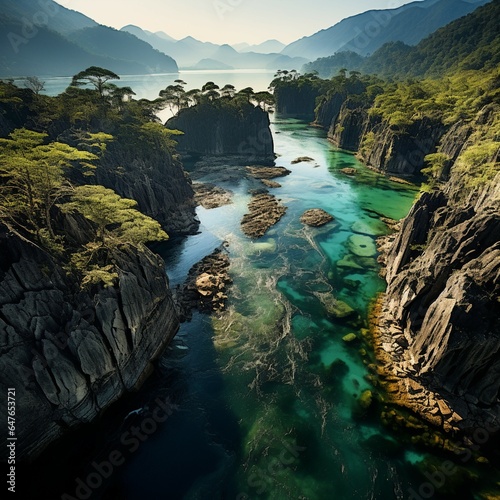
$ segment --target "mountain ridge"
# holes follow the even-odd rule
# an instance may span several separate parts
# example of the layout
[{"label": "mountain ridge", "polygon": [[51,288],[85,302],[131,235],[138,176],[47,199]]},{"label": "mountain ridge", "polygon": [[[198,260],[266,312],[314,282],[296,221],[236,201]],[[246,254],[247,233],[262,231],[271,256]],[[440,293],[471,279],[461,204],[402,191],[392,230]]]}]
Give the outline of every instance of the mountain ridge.
[{"label": "mountain ridge", "polygon": [[[415,44],[437,29],[487,3],[490,0],[480,0],[473,2],[462,0],[424,0],[417,2],[411,2],[395,9],[370,10],[344,19],[332,26],[321,30],[316,33],[293,42],[283,49],[282,53],[291,56],[299,56],[314,60],[320,57],[326,57],[343,50],[350,50],[364,56],[372,53],[388,41],[401,41]],[[420,20],[420,30],[415,30],[413,25],[416,18]],[[445,12],[439,14],[443,6],[446,6]],[[459,4],[461,9],[454,8]]]}]

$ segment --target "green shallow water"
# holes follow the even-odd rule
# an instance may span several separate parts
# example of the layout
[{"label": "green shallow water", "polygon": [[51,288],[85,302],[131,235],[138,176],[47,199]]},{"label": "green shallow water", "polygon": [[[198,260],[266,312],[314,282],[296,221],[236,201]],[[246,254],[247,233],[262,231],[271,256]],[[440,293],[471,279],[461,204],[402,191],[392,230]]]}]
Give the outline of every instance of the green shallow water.
[{"label": "green shallow water", "polygon": [[[113,487],[126,499],[305,499],[312,500],[405,499],[426,481],[417,468],[426,455],[405,444],[381,425],[377,404],[366,410],[364,403],[375,389],[371,386],[360,339],[348,344],[342,338],[367,326],[366,317],[370,302],[384,287],[374,255],[356,256],[352,249],[368,249],[376,236],[387,230],[378,217],[404,218],[418,192],[412,187],[396,184],[362,166],[351,154],[334,150],[321,132],[295,120],[274,119],[273,129],[278,157],[276,164],[293,170],[289,176],[277,179],[283,187],[271,190],[289,208],[284,218],[256,243],[243,236],[239,224],[250,198],[248,180],[231,180],[220,184],[234,192],[234,204],[211,210],[199,209],[201,233],[164,248],[167,271],[174,286],[182,281],[191,265],[224,241],[228,241],[233,282],[227,310],[218,318],[195,314],[192,321],[183,325],[174,344],[161,359],[160,367],[165,376],[161,389],[176,394],[177,411],[129,460],[115,478]],[[305,228],[298,219],[308,208],[322,208],[335,216],[335,221],[322,228]],[[353,166],[359,175],[347,178],[339,169]],[[291,165],[292,160],[300,156],[311,156],[315,161]],[[336,317],[332,310],[351,311],[347,317]]]}]

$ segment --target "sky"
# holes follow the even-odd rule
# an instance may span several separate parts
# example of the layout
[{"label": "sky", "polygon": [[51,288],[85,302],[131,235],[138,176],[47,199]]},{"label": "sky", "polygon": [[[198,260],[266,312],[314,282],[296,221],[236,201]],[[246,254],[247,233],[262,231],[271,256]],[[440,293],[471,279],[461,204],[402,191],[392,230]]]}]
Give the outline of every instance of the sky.
[{"label": "sky", "polygon": [[200,40],[221,44],[246,42],[251,44],[260,43],[269,39],[277,39],[286,44],[331,26],[345,18],[372,9],[382,9],[395,8],[411,2],[410,0],[224,0],[56,0],[63,6],[83,13],[99,23],[119,29],[125,25],[132,24],[153,32],[162,31],[179,40],[189,35]]}]

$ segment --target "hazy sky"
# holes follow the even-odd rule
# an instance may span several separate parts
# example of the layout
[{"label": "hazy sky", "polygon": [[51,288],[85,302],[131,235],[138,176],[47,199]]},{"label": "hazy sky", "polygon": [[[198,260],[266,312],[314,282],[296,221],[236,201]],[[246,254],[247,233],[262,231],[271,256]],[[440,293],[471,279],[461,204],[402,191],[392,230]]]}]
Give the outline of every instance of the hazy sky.
[{"label": "hazy sky", "polygon": [[74,10],[80,11],[98,22],[118,29],[128,24],[133,24],[150,31],[163,31],[177,39],[190,35],[203,41],[209,41],[217,43],[236,43],[241,42],[258,43],[275,37],[284,43],[289,43],[297,39],[333,25],[342,19],[370,9],[381,9],[394,8],[410,2],[410,0],[224,0],[56,0],[59,4]]}]

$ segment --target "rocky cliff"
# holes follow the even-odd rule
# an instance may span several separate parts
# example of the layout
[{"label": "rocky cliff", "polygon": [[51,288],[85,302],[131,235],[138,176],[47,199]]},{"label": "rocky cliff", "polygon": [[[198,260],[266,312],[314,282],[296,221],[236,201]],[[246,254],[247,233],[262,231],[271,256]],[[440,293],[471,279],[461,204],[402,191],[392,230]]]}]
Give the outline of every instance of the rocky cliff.
[{"label": "rocky cliff", "polygon": [[[152,361],[177,332],[178,320],[172,300],[162,260],[147,249],[123,246],[114,251],[113,258],[120,273],[116,286],[106,288],[94,286],[91,291],[81,291],[60,264],[39,248],[2,230],[0,234],[0,365],[2,393],[7,394],[7,388],[14,388],[16,395],[16,414],[20,417],[16,429],[18,459],[34,458],[49,444],[69,429],[91,420],[126,392],[138,386],[149,372]],[[63,223],[69,238],[76,240],[84,238],[85,222],[68,217]],[[0,416],[7,422],[6,405],[2,406]]]},{"label": "rocky cliff", "polygon": [[404,176],[418,175],[424,165],[424,157],[434,151],[447,129],[439,120],[432,120],[428,118],[417,119],[408,125],[392,125],[378,116],[369,113],[369,106],[361,104],[358,99],[350,97],[343,93],[336,93],[323,99],[316,111],[315,124],[324,128],[328,131],[328,137],[337,147],[351,151],[356,151],[363,163],[386,173]]},{"label": "rocky cliff", "polygon": [[306,82],[299,87],[293,87],[284,85],[276,87],[274,91],[276,102],[276,108],[277,112],[284,115],[288,115],[302,117],[309,119],[313,117],[316,104],[316,100],[321,94],[321,89],[316,87],[309,82]]},{"label": "rocky cliff", "polygon": [[181,130],[185,134],[177,137],[179,151],[184,154],[207,155],[237,155],[249,157],[253,161],[274,160],[274,146],[268,113],[257,107],[247,102],[234,103],[220,99],[212,102],[202,103],[192,107],[181,110],[178,115],[167,121],[166,128]]},{"label": "rocky cliff", "polygon": [[159,145],[146,149],[131,148],[122,142],[110,144],[107,152],[97,169],[94,181],[116,191],[120,196],[136,200],[140,211],[158,221],[168,234],[192,234],[197,231],[199,224],[195,214],[194,193],[191,182],[180,161],[172,156],[167,150]]},{"label": "rocky cliff", "polygon": [[[484,134],[492,123],[484,122],[484,113],[480,113],[479,121],[474,124],[457,124],[444,136],[439,149],[452,159],[448,182],[421,196],[403,223],[401,229],[391,242],[385,242],[385,255],[387,290],[383,300],[378,344],[387,373],[417,386],[402,396],[407,405],[434,423],[465,429],[472,429],[500,419],[500,212],[500,150],[497,145],[491,149],[482,171],[464,171],[460,157],[472,143],[466,140],[474,130],[476,142],[481,140],[476,126],[481,123]],[[439,399],[441,403],[437,407],[432,404]]]}]

